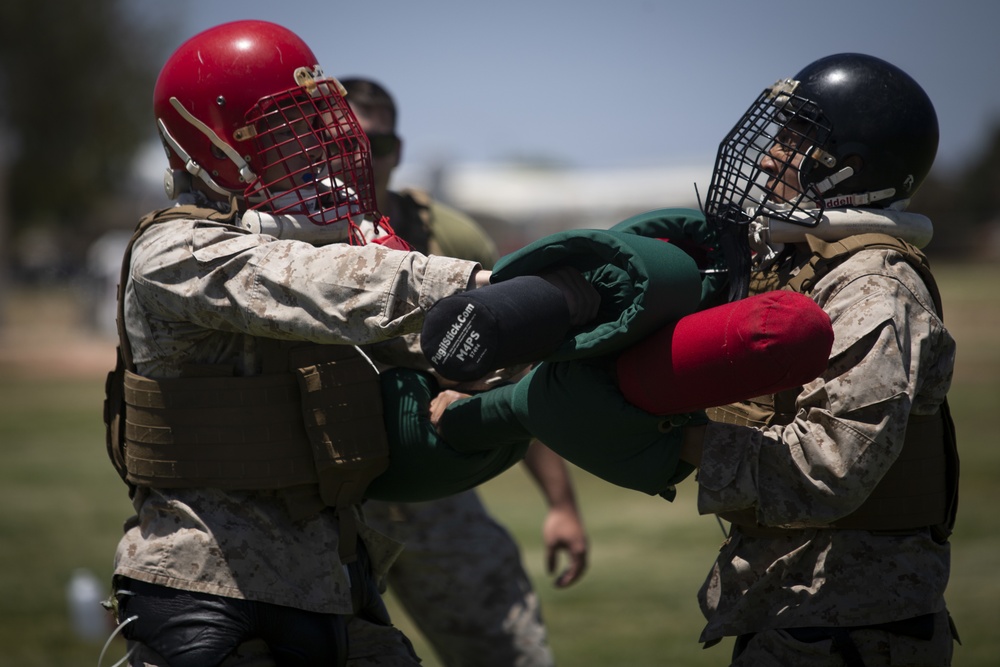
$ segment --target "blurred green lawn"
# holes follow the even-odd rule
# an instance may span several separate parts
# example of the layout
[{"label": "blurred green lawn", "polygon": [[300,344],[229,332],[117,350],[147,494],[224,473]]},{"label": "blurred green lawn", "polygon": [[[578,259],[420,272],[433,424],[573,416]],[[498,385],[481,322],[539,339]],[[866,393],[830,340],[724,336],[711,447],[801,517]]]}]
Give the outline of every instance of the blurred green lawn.
[{"label": "blurred green lawn", "polygon": [[[90,568],[107,584],[122,521],[131,510],[125,490],[106,458],[101,411],[106,346],[79,333],[74,294],[60,291],[12,295],[6,306],[8,326],[0,337],[0,667],[96,665],[100,645],[76,639],[70,628],[64,590],[74,567]],[[554,652],[563,667],[727,664],[731,641],[706,651],[696,642],[703,623],[695,595],[723,537],[715,518],[698,516],[693,505],[694,483],[685,481],[674,504],[612,486],[573,469],[592,544],[591,566],[585,578],[569,590],[555,590],[544,570],[540,538],[542,499],[520,467],[482,487],[488,506],[523,545],[525,562],[540,594]],[[1000,415],[1000,292],[1000,265],[937,266],[945,302],[946,320],[959,342],[959,359],[951,399],[958,426],[962,461],[961,509],[953,543],[953,573],[947,599],[964,642],[956,651],[955,666],[995,666],[1000,650],[996,624],[1000,616],[1000,502],[1000,451],[993,419]],[[48,359],[74,369],[64,376],[29,369],[29,362]],[[439,663],[417,636],[413,637],[428,667]],[[117,642],[105,666],[122,657],[124,644]],[[406,630],[411,627],[389,598],[397,623]]]}]

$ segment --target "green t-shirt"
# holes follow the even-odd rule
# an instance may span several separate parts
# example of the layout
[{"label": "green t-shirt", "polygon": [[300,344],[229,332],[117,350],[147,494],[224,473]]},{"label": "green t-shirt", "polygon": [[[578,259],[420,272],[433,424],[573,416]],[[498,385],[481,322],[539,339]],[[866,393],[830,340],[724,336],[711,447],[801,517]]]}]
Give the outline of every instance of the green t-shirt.
[{"label": "green t-shirt", "polygon": [[492,269],[499,256],[495,243],[471,217],[451,207],[434,200],[422,191],[408,189],[391,195],[396,199],[399,217],[389,221],[396,233],[420,252],[477,261],[486,269]]}]

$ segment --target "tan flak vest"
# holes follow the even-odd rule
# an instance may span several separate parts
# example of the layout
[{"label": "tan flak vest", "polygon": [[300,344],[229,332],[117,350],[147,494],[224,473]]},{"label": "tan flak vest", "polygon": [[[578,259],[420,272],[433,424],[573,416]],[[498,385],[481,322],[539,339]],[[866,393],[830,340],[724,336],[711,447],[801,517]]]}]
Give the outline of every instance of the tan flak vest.
[{"label": "tan flak vest", "polygon": [[[840,529],[857,529],[893,533],[905,533],[930,527],[939,541],[947,539],[953,528],[957,508],[959,463],[954,426],[946,400],[935,414],[923,416],[911,415],[908,422],[903,447],[899,456],[864,503],[854,512],[826,527]],[[808,294],[820,278],[851,255],[865,248],[883,248],[898,251],[918,271],[930,291],[938,314],[942,316],[941,298],[925,256],[915,247],[901,240],[882,234],[862,234],[835,242],[824,242],[813,236],[806,236],[812,255],[796,274],[788,264],[777,263],[771,270],[756,274],[752,280],[751,294],[782,288]],[[801,387],[783,392],[709,410],[709,416],[715,421],[755,426],[786,425],[792,422],[796,414],[795,401]],[[754,508],[720,515],[750,535],[768,535],[781,533],[785,530],[758,526]]]},{"label": "tan flak vest", "polygon": [[105,417],[109,457],[132,491],[137,485],[158,488],[216,488],[228,490],[278,490],[295,519],[307,518],[326,507],[337,508],[341,526],[341,556],[345,563],[353,560],[356,531],[353,507],[362,501],[366,486],[388,466],[388,444],[383,419],[379,376],[369,360],[354,346],[302,344],[261,340],[262,374],[237,378],[231,368],[201,365],[184,368],[181,377],[158,380],[137,375],[124,327],[123,296],[134,242],[150,225],[187,216],[229,225],[232,217],[211,209],[183,206],[153,212],[141,220],[125,252],[119,288],[118,323],[120,341],[116,369],[107,375]]}]

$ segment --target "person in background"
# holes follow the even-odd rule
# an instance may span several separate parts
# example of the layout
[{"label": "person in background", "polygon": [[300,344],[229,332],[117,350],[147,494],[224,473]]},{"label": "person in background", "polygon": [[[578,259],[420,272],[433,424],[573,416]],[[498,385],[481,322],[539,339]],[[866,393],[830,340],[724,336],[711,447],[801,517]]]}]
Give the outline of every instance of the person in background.
[{"label": "person in background", "polygon": [[846,52],[823,58],[765,89],[722,142],[704,208],[708,220],[743,246],[748,264],[754,251],[749,293],[788,288],[808,295],[830,316],[835,336],[827,368],[820,377],[797,389],[711,410],[709,425],[687,428],[683,458],[698,466],[698,511],[730,520],[732,528],[698,597],[708,622],[700,639],[710,646],[726,636],[735,637],[732,666],[795,665],[829,666],[950,665],[955,634],[944,599],[950,568],[949,540],[957,507],[958,453],[946,397],[951,383],[957,345],[944,325],[939,293],[925,257],[915,244],[926,244],[925,219],[905,208],[931,167],[939,141],[935,109],[924,90],[903,70],[876,57]]},{"label": "person in background", "polygon": [[[363,507],[368,524],[406,546],[388,573],[389,588],[447,667],[541,667],[555,664],[537,595],[523,566],[519,548],[507,530],[491,517],[477,492],[472,490],[442,499],[419,503],[392,503],[369,500]],[[389,188],[393,172],[400,162],[403,144],[397,133],[397,109],[391,94],[377,82],[362,78],[343,78],[347,100],[371,144],[375,195],[381,212],[387,215],[395,232],[419,252],[473,260],[490,269],[498,257],[494,243],[473,219],[415,189],[396,191]],[[543,528],[547,572],[554,572],[563,553],[568,564],[555,580],[556,587],[570,586],[583,575],[587,564],[588,542],[566,462],[535,439],[523,462],[543,493],[548,509]]]}]

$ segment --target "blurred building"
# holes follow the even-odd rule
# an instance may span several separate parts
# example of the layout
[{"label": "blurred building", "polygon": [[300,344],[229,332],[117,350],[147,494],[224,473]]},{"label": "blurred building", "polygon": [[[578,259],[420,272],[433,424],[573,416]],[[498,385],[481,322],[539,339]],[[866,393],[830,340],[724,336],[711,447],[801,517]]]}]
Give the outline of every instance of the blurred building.
[{"label": "blurred building", "polygon": [[653,209],[667,207],[697,207],[696,183],[699,192],[706,192],[711,174],[710,167],[667,166],[606,169],[539,168],[526,165],[491,163],[487,164],[459,164],[434,169],[402,165],[395,175],[393,187],[417,187],[427,190],[438,199],[470,214],[484,225],[497,242],[501,252],[508,252],[547,234],[573,228],[607,228],[632,215]]}]

